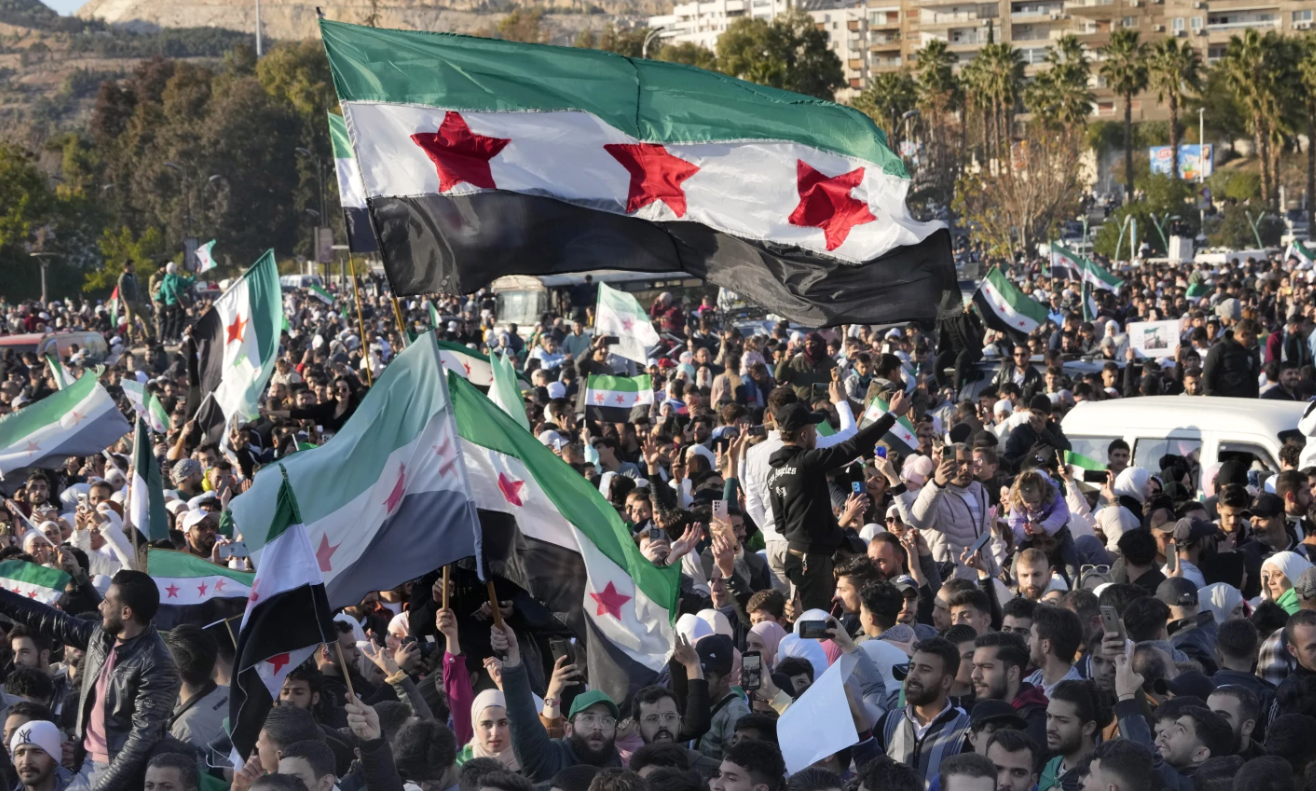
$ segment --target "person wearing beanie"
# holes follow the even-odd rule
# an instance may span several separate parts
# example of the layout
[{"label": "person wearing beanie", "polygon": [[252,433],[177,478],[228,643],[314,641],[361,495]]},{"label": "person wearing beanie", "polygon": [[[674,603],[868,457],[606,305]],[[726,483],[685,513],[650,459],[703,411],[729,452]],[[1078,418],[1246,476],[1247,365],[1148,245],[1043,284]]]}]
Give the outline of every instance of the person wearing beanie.
[{"label": "person wearing beanie", "polygon": [[15,771],[22,791],[65,791],[74,776],[60,764],[63,755],[61,734],[54,723],[43,720],[32,720],[16,728],[10,740],[9,747]]}]

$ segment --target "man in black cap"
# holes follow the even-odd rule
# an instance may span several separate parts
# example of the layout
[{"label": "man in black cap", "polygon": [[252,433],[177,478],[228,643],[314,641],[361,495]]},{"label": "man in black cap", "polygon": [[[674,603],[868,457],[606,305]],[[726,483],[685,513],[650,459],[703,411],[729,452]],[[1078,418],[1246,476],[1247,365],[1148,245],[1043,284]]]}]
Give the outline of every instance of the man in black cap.
[{"label": "man in black cap", "polygon": [[1028,724],[1008,701],[987,699],[976,701],[971,713],[969,740],[978,754],[985,755],[990,738],[997,730],[1008,729],[1027,731]]},{"label": "man in black cap", "polygon": [[731,690],[734,647],[730,638],[721,634],[713,634],[700,639],[695,646],[704,676],[707,680],[712,713],[708,731],[695,742],[695,749],[704,755],[715,760],[721,757],[724,747],[731,743],[737,720],[751,712],[744,699]]},{"label": "man in black cap", "polygon": [[1276,495],[1263,492],[1256,496],[1247,510],[1240,514],[1251,523],[1250,538],[1239,549],[1244,555],[1248,578],[1243,593],[1246,598],[1260,594],[1261,566],[1267,558],[1279,551],[1298,551],[1298,540],[1287,530],[1284,501]]},{"label": "man in black cap", "polygon": [[1167,576],[1178,576],[1190,581],[1200,588],[1207,584],[1199,565],[1209,539],[1216,535],[1217,531],[1215,526],[1203,520],[1185,517],[1173,523],[1172,532],[1176,562],[1179,569],[1176,574],[1168,568],[1168,558],[1166,572]]},{"label": "man in black cap", "polygon": [[1156,597],[1170,607],[1170,620],[1167,625],[1171,644],[1198,662],[1208,675],[1213,675],[1218,668],[1215,653],[1215,646],[1217,639],[1217,626],[1213,613],[1201,611],[1197,585],[1185,577],[1173,577],[1165,580],[1157,588]]},{"label": "man in black cap", "polygon": [[834,586],[832,554],[843,543],[844,535],[832,511],[827,473],[849,463],[868,450],[889,431],[906,406],[905,394],[900,390],[890,401],[889,412],[847,441],[824,449],[816,448],[817,438],[816,426],[825,418],[822,414],[811,412],[806,405],[798,402],[782,406],[774,416],[783,446],[769,457],[768,491],[776,524],[789,546],[784,571],[797,592],[804,609],[830,609]]}]

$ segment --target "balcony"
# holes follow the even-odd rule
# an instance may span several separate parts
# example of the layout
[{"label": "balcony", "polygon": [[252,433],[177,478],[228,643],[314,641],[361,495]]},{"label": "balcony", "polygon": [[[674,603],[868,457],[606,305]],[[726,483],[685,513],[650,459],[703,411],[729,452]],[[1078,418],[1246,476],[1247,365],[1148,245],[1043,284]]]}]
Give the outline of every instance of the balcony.
[{"label": "balcony", "polygon": [[862,58],[852,58],[848,60],[847,66],[851,71],[862,71],[864,67],[864,62]]},{"label": "balcony", "polygon": [[994,19],[994,17],[981,16],[976,12],[969,13],[925,14],[920,17],[920,29],[954,26]]},{"label": "balcony", "polygon": [[852,32],[856,32],[861,30],[861,20],[849,20],[847,23],[847,29]]},{"label": "balcony", "polygon": [[1225,22],[1212,22],[1208,19],[1206,29],[1209,33],[1227,31],[1238,31],[1252,28],[1261,29],[1279,29],[1281,25],[1280,21],[1277,17],[1273,19],[1265,20],[1256,19]]},{"label": "balcony", "polygon": [[882,34],[870,36],[870,50],[900,49],[902,42],[902,37],[898,34]]},{"label": "balcony", "polygon": [[1114,14],[1116,7],[1113,0],[1065,0],[1063,7],[1065,12],[1074,16],[1093,17],[1109,17]]}]

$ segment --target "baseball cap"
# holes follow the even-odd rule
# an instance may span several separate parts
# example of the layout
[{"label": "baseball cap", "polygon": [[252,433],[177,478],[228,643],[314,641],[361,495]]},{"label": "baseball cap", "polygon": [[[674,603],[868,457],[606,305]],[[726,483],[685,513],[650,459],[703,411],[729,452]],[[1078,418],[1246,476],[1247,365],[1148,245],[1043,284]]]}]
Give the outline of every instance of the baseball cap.
[{"label": "baseball cap", "polygon": [[1193,582],[1185,578],[1167,578],[1159,584],[1156,590],[1156,598],[1169,606],[1193,606],[1199,604],[1199,598],[1196,586]]},{"label": "baseball cap", "polygon": [[730,638],[721,634],[713,634],[702,638],[696,643],[695,647],[700,659],[701,666],[705,672],[713,672],[723,676],[727,675],[731,672],[733,665],[734,646]]},{"label": "baseball cap", "polygon": [[1210,678],[1200,671],[1186,671],[1169,680],[1159,680],[1155,682],[1156,691],[1160,694],[1171,693],[1176,697],[1196,697],[1205,702],[1215,690],[1217,685]]},{"label": "baseball cap", "polygon": [[206,519],[212,517],[210,512],[202,510],[189,510],[184,515],[182,519],[181,531],[185,533]]},{"label": "baseball cap", "polygon": [[1264,492],[1256,496],[1247,510],[1243,511],[1241,515],[1247,518],[1255,517],[1270,518],[1285,513],[1284,502],[1278,495]]},{"label": "baseball cap", "polygon": [[817,425],[824,421],[824,414],[812,412],[806,405],[797,402],[784,406],[777,411],[774,416],[778,429],[787,432],[795,431],[809,425]]},{"label": "baseball cap", "polygon": [[972,730],[978,730],[987,725],[1016,729],[1022,731],[1027,729],[1027,723],[1010,702],[998,700],[980,700],[974,704],[971,715],[971,726]]},{"label": "baseball cap", "polygon": [[1175,542],[1180,545],[1188,545],[1215,534],[1217,530],[1215,526],[1201,519],[1185,517],[1174,523],[1173,534]]},{"label": "baseball cap", "polygon": [[1304,571],[1293,584],[1296,594],[1300,597],[1306,599],[1316,598],[1316,567],[1311,567]]},{"label": "baseball cap", "polygon": [[620,719],[620,712],[614,701],[602,690],[592,689],[578,695],[574,698],[568,715],[568,719],[574,718],[576,714],[596,704],[604,704],[614,719]]},{"label": "baseball cap", "polygon": [[908,592],[912,592],[917,593],[919,587],[915,580],[910,575],[900,575],[891,580],[892,584],[903,593]]},{"label": "baseball cap", "polygon": [[904,624],[897,624],[889,628],[884,630],[882,634],[878,639],[881,640],[900,643],[910,643],[916,639],[916,634],[913,628]]}]

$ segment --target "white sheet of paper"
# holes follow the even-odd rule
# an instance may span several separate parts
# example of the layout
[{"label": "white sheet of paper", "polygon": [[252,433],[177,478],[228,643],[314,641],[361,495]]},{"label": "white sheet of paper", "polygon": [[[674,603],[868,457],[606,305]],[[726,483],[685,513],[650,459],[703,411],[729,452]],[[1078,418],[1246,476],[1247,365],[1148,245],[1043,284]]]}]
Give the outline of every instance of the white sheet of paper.
[{"label": "white sheet of paper", "polygon": [[859,738],[852,719],[845,691],[845,685],[857,662],[857,657],[843,653],[804,694],[792,704],[780,718],[777,725],[778,739],[788,773],[793,774],[838,751],[858,743]]},{"label": "white sheet of paper", "polygon": [[1139,358],[1175,357],[1180,341],[1180,322],[1176,320],[1152,322],[1134,322],[1129,324],[1127,328],[1129,343]]}]

